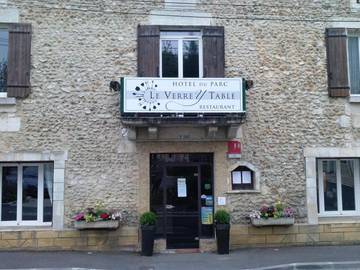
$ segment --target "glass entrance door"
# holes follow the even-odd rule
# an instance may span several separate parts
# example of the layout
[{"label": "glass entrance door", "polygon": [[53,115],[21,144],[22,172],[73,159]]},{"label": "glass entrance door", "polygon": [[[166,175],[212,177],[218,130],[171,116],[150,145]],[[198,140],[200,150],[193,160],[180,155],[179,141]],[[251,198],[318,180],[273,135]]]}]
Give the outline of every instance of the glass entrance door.
[{"label": "glass entrance door", "polygon": [[165,178],[166,185],[165,206],[166,238],[167,248],[171,249],[178,248],[199,248],[199,205],[198,194],[199,176],[198,174],[199,170],[198,166],[180,166],[167,166]]},{"label": "glass entrance door", "polygon": [[171,249],[178,248],[199,248],[199,238],[210,238],[214,237],[213,224],[213,206],[214,202],[213,197],[213,155],[210,153],[156,153],[150,155],[150,207],[151,211],[155,212],[157,217],[156,230],[156,238],[166,238],[167,248]]}]

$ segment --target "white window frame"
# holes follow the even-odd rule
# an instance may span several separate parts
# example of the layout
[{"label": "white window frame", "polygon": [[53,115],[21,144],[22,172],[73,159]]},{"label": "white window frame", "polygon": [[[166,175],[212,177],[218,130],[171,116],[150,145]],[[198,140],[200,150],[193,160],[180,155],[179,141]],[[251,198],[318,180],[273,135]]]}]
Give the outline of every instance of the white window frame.
[{"label": "white window frame", "polygon": [[[360,215],[360,174],[359,159],[351,158],[346,158],[330,159],[322,158],[317,160],[318,176],[318,187],[319,217],[326,217],[347,216],[351,216]],[[337,199],[338,211],[325,211],[324,193],[323,172],[323,161],[336,161],[336,174],[337,182],[336,180],[337,188]],[[342,199],[341,176],[341,171],[340,162],[344,160],[354,160],[354,185],[355,207],[355,211],[349,210],[342,210]]]},{"label": "white window frame", "polygon": [[[190,41],[194,40],[198,41],[199,47],[199,78],[203,78],[203,46],[201,32],[191,32],[195,34],[193,35],[182,35],[174,31],[174,35],[172,35],[167,33],[171,33],[167,31],[165,32],[160,32],[160,36],[159,55],[160,56],[159,73],[160,77],[163,77],[162,72],[162,41],[165,40],[173,40],[178,41],[178,78],[183,78],[183,42],[186,41]],[[185,78],[188,79],[192,79],[190,78]]]},{"label": "white window frame", "polygon": [[[5,25],[0,23],[0,30],[8,30],[8,27]],[[7,98],[7,92],[0,92],[0,98]]]},{"label": "white window frame", "polygon": [[360,35],[359,35],[352,33],[348,34],[346,40],[346,46],[347,58],[348,76],[348,80],[350,87],[350,96],[357,98],[357,97],[360,98],[360,94],[353,94],[352,91],[350,73],[350,67],[349,50],[349,39],[350,37],[354,37],[358,39],[359,58],[358,60],[360,64]]},{"label": "white window frame", "polygon": [[[44,185],[44,163],[1,163],[0,166],[0,227],[7,226],[51,226],[53,222],[43,222]],[[37,216],[38,220],[30,221],[22,221],[22,195],[23,189],[22,191],[23,177],[23,166],[38,166],[38,185]],[[2,175],[3,167],[17,167],[17,216],[16,221],[1,221],[1,213],[2,209],[1,205],[2,201]]]}]

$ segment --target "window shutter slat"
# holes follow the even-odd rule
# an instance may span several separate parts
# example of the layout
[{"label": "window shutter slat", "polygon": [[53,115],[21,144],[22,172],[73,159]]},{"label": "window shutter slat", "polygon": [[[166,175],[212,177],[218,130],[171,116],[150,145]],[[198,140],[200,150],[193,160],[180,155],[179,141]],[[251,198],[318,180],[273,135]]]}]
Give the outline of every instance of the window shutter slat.
[{"label": "window shutter slat", "polygon": [[138,58],[137,56],[138,63],[138,77],[159,77],[159,66],[160,34],[160,30],[159,26],[153,25],[138,25]]},{"label": "window shutter slat", "polygon": [[30,92],[30,79],[31,57],[31,24],[9,24],[9,38],[8,61],[8,68],[7,89],[9,97],[26,97]]},{"label": "window shutter slat", "polygon": [[224,77],[225,56],[224,53],[224,27],[218,26],[207,26],[202,28],[203,48],[203,59],[204,73],[204,77]]},{"label": "window shutter slat", "polygon": [[328,79],[328,84],[329,96],[334,97],[345,97],[349,95],[350,89],[348,71],[347,48],[347,30],[344,28],[331,28],[326,30],[327,59]]}]

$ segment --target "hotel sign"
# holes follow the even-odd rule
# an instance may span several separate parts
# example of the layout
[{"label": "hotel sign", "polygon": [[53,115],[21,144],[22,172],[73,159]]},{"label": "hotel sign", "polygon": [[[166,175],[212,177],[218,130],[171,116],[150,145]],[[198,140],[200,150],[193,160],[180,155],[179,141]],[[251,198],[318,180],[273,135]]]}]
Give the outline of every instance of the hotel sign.
[{"label": "hotel sign", "polygon": [[244,104],[244,83],[242,78],[163,78],[127,77],[121,79],[121,101],[122,113],[241,113],[245,111]]}]

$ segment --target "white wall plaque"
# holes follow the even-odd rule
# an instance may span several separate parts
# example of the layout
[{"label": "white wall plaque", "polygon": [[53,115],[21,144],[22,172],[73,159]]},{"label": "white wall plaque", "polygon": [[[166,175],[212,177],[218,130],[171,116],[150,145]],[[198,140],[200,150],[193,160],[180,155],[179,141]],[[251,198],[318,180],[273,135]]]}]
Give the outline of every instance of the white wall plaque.
[{"label": "white wall plaque", "polygon": [[145,78],[141,77],[137,78],[126,77],[121,79],[121,104],[123,113],[239,113],[244,112],[243,107],[243,78],[189,78],[185,79],[181,78]]},{"label": "white wall plaque", "polygon": [[218,204],[219,206],[223,206],[226,205],[226,197],[219,197],[217,198],[218,200]]}]

